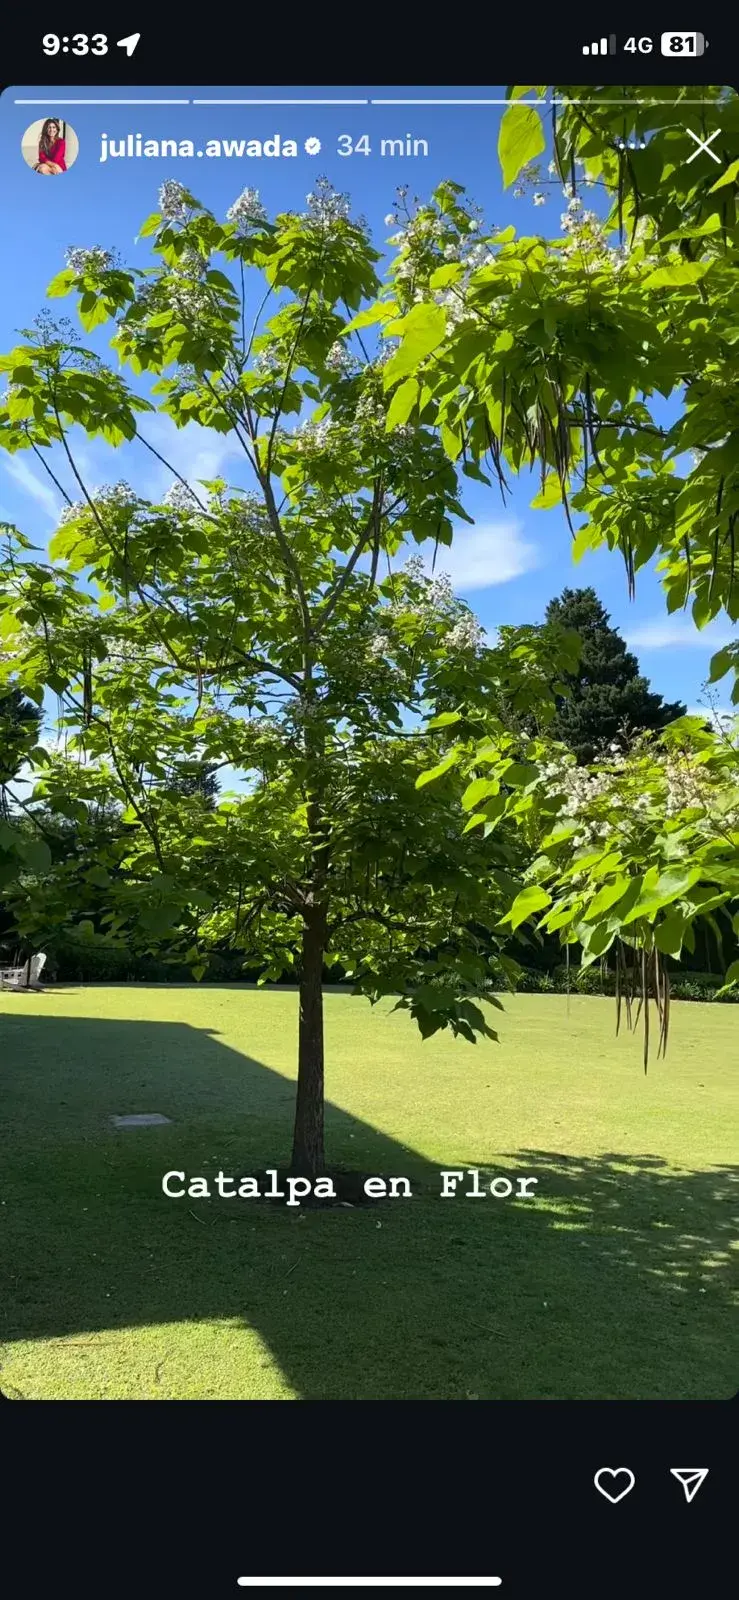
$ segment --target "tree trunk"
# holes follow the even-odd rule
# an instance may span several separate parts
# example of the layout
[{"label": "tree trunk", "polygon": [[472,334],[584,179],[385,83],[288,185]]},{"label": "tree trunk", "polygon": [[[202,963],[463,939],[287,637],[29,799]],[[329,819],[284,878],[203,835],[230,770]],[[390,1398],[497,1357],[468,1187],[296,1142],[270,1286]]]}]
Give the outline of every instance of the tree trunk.
[{"label": "tree trunk", "polygon": [[302,1176],[313,1178],[324,1170],[324,1049],[322,975],[326,936],[326,911],[324,906],[310,907],[304,914],[299,1009],[298,1075],[291,1171]]}]

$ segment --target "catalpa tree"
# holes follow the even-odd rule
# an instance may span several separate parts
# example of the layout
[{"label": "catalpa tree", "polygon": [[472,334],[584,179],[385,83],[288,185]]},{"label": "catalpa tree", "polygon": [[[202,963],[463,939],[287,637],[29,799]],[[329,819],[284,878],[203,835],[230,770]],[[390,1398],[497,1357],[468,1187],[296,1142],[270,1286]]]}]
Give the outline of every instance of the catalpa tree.
[{"label": "catalpa tree", "polygon": [[[435,331],[426,347],[408,323],[387,373],[392,414],[436,425],[450,460],[470,458],[504,483],[526,465],[540,474],[534,507],[562,506],[571,528],[575,561],[603,546],[621,555],[632,594],[639,570],[656,560],[669,613],[687,609],[698,630],[717,617],[725,626],[739,622],[739,436],[736,400],[736,359],[739,304],[739,99],[733,91],[707,88],[702,110],[686,110],[695,90],[624,91],[622,87],[560,87],[552,98],[551,123],[524,96],[546,90],[518,86],[500,124],[499,152],[504,183],[543,208],[553,197],[560,223],[544,234],[482,233],[475,257],[436,248],[433,203],[405,230],[400,271],[414,282],[419,320],[424,311]],[[640,991],[647,1024],[649,992],[658,1002],[663,1043],[666,1036],[668,978],[664,960],[692,947],[696,918],[739,929],[739,829],[737,735],[727,726],[712,732],[695,716],[676,720],[662,739],[643,742],[627,760],[613,752],[589,774],[573,772],[560,754],[544,763],[528,797],[542,818],[541,849],[528,863],[525,885],[506,918],[514,928],[530,922],[581,950],[585,963],[610,956]],[[465,795],[475,832],[498,814],[497,775],[484,750],[458,745],[455,757],[472,781]],[[732,703],[739,706],[739,637],[734,633],[711,658],[711,682],[733,676]],[[688,116],[711,128],[714,159],[686,160]],[[732,964],[726,981],[739,983],[739,965]]]},{"label": "catalpa tree", "polygon": [[[4,672],[40,703],[48,690],[59,698],[64,749],[46,750],[35,797],[56,815],[76,817],[84,846],[90,813],[114,798],[123,821],[107,855],[67,857],[26,904],[28,934],[71,918],[90,926],[84,909],[106,893],[108,935],[185,956],[199,974],[211,948],[231,945],[268,980],[294,973],[299,981],[299,1055],[292,1169],[311,1176],[324,1166],[322,979],[335,962],[371,1000],[393,992],[427,1035],[444,1026],[470,1040],[492,1031],[479,1002],[502,972],[500,920],[515,892],[538,744],[530,729],[552,712],[559,669],[575,664],[573,640],[561,628],[505,630],[493,648],[433,563],[464,515],[459,480],[481,469],[450,461],[437,427],[390,389],[410,331],[415,349],[429,350],[445,312],[419,303],[399,248],[392,303],[385,303],[367,227],[351,218],[348,200],[320,181],[304,212],[268,220],[255,192],[247,189],[221,223],[178,183],[168,182],[141,233],[152,241],[153,265],[132,272],[101,249],[75,249],[48,293],[74,296],[85,331],[112,320],[116,370],[45,318],[2,363],[11,387],[0,417],[0,440],[7,449],[30,448],[52,477],[67,506],[45,562],[18,531],[8,530],[3,589]],[[147,437],[147,418],[157,409],[181,429],[196,424],[230,435],[244,460],[239,482],[188,483],[177,472],[156,504],[123,481],[98,490],[85,481],[74,442],[82,434],[165,458]],[[454,741],[484,735],[501,777],[495,839],[466,835]],[[433,248],[473,260],[477,222],[450,184],[434,197]],[[196,784],[182,787],[182,770],[223,771],[237,772],[239,788],[210,806]]]}]

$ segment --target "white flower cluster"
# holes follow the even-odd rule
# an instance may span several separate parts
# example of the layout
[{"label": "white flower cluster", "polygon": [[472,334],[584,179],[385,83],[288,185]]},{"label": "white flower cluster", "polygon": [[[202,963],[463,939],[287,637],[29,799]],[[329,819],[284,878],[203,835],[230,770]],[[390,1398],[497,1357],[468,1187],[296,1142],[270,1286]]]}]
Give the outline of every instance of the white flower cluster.
[{"label": "white flower cluster", "polygon": [[581,198],[566,188],[564,192],[568,199],[568,204],[566,210],[561,217],[561,224],[563,231],[570,232],[579,227],[596,227],[599,220],[596,213],[591,210],[584,210]]},{"label": "white flower cluster", "polygon": [[103,485],[93,490],[91,497],[96,503],[113,508],[129,506],[135,503],[137,499],[135,491],[125,480],[119,480],[111,485]]},{"label": "white flower cluster", "polygon": [[115,254],[99,246],[89,247],[78,247],[70,246],[66,251],[66,259],[69,267],[77,273],[94,272],[101,272],[109,269],[115,265]]},{"label": "white flower cluster", "polygon": [[201,380],[194,366],[185,362],[178,370],[176,375],[175,386],[172,392],[179,394],[191,393],[199,389]]},{"label": "white flower cluster", "polygon": [[269,517],[265,506],[258,494],[252,491],[248,491],[243,494],[231,497],[228,501],[226,509],[230,512],[239,523],[247,523],[252,527],[259,527],[263,530],[267,530],[270,526]]},{"label": "white flower cluster", "polygon": [[463,286],[460,284],[443,291],[438,292],[434,297],[437,304],[441,306],[446,312],[446,324],[447,330],[451,330],[463,322],[470,319],[475,315],[466,304]]},{"label": "white flower cluster", "polygon": [[[94,505],[103,509],[118,509],[133,506],[137,501],[136,493],[126,481],[120,480],[112,485],[99,486],[90,490],[90,500]],[[63,526],[79,518],[91,510],[90,502],[84,500],[70,502],[61,511],[59,517],[59,525]]]},{"label": "white flower cluster", "polygon": [[533,188],[540,192],[540,186],[543,180],[543,175],[540,163],[536,162],[529,162],[519,172],[516,186],[513,191],[514,198],[522,198]]},{"label": "white flower cluster", "polygon": [[368,653],[373,657],[377,659],[384,658],[389,652],[391,648],[391,641],[389,635],[385,632],[379,632],[371,639],[368,649]]},{"label": "white flower cluster", "polygon": [[448,649],[455,651],[469,651],[476,652],[481,646],[485,637],[485,630],[471,612],[459,618],[447,634],[444,641]]},{"label": "white flower cluster", "polygon": [[200,279],[207,263],[196,248],[186,247],[179,256],[174,270],[176,274],[182,277]]},{"label": "white flower cluster", "polygon": [[418,600],[395,603],[390,607],[391,613],[407,613],[410,608],[421,623],[437,623],[443,619],[450,624],[444,638],[444,644],[451,651],[477,652],[485,640],[485,630],[470,611],[466,610],[460,611],[460,605],[455,596],[450,576],[444,572],[430,578],[421,554],[413,554],[406,562],[403,570],[405,575],[413,583],[421,586],[423,591]]},{"label": "white flower cluster", "polygon": [[138,640],[122,637],[116,641],[109,650],[107,659],[114,662],[118,665],[135,665],[147,660],[150,655],[149,649]]},{"label": "white flower cluster", "polygon": [[59,515],[59,526],[63,526],[78,519],[81,515],[89,509],[87,502],[79,501],[73,501],[63,507]]},{"label": "white flower cluster", "polygon": [[36,337],[35,341],[44,345],[53,345],[62,340],[66,341],[71,339],[74,331],[71,322],[66,318],[55,319],[49,310],[42,310],[33,320],[33,327]]},{"label": "white flower cluster", "polygon": [[207,264],[198,251],[192,248],[187,248],[181,253],[174,270],[160,281],[163,285],[171,306],[183,317],[195,319],[208,311],[210,307],[209,291],[201,279]]},{"label": "white flower cluster", "polygon": [[442,242],[449,226],[440,215],[432,215],[426,212],[420,212],[394,235],[391,242],[403,252],[403,256],[395,271],[396,280],[400,283],[407,282],[415,277],[421,260],[434,247],[444,249]]},{"label": "white flower cluster", "polygon": [[169,300],[172,307],[182,318],[195,320],[201,316],[209,310],[209,298],[207,290],[204,286],[180,281],[174,276],[169,282]]},{"label": "white flower cluster", "polygon": [[189,203],[186,190],[183,185],[174,179],[166,179],[159,190],[159,208],[165,220],[171,222],[180,222],[186,220],[189,209]]},{"label": "white flower cluster", "polygon": [[319,453],[327,448],[335,431],[335,424],[328,418],[316,423],[308,419],[299,424],[292,436],[292,442],[297,449],[308,454]]},{"label": "white flower cluster", "polygon": [[350,376],[356,371],[357,365],[356,359],[342,341],[336,340],[328,351],[325,364],[328,369],[342,376]]},{"label": "white flower cluster", "polygon": [[575,849],[597,845],[613,831],[612,823],[587,815],[596,801],[606,799],[612,794],[613,778],[610,771],[597,772],[593,773],[570,762],[553,762],[542,768],[542,775],[550,779],[553,790],[561,792],[564,796],[560,816],[578,823],[578,832],[573,836],[572,843]]},{"label": "white flower cluster", "polygon": [[[629,774],[628,759],[613,743],[606,761],[589,770],[576,766],[573,760],[554,761],[542,768],[542,776],[549,780],[552,790],[564,796],[560,814],[578,825],[571,842],[575,849],[598,847],[611,838],[614,842],[642,832],[651,814],[653,819],[673,818],[687,810],[701,811],[708,827],[720,813],[716,804],[716,782],[700,763],[684,752],[670,753],[660,761],[659,781],[654,787],[634,789],[639,783],[638,770]],[[721,826],[732,825],[732,818],[739,822],[739,794],[734,810],[721,808]]]},{"label": "white flower cluster", "polygon": [[199,508],[196,497],[187,484],[175,479],[163,494],[161,503],[170,509],[180,513],[190,513]]},{"label": "white flower cluster", "polygon": [[424,559],[417,553],[410,556],[406,561],[403,569],[406,575],[411,581],[422,582],[427,579],[427,574]]},{"label": "white flower cluster", "polygon": [[373,368],[382,368],[391,358],[396,352],[399,347],[399,340],[395,339],[387,339],[383,343],[372,363]]},{"label": "white flower cluster", "polygon": [[264,375],[271,375],[280,370],[281,364],[278,355],[274,349],[266,349],[261,351],[255,356],[254,365],[255,370]]},{"label": "white flower cluster", "polygon": [[405,423],[394,428],[389,441],[391,445],[407,445],[416,435],[416,429],[411,423]]},{"label": "white flower cluster", "polygon": [[236,225],[237,229],[240,233],[247,233],[250,228],[258,226],[266,220],[267,216],[266,209],[260,199],[258,189],[246,187],[227,211],[227,221]]},{"label": "white flower cluster", "polygon": [[[459,261],[464,270],[463,275],[446,289],[438,291],[433,295],[434,301],[445,309],[448,329],[466,320],[477,320],[479,314],[467,304],[467,292],[472,275],[481,268],[492,264],[497,259],[488,244],[481,240],[471,244],[469,236],[479,230],[479,223],[474,218],[469,221],[467,235],[460,235],[456,242],[445,245],[442,253],[446,262]],[[415,293],[415,300],[423,300],[427,296],[421,289]],[[398,275],[403,276],[406,263],[402,263]]]},{"label": "white flower cluster", "polygon": [[[424,593],[414,608],[418,615],[433,616],[444,614],[451,617],[457,609],[457,605],[450,577],[444,572],[431,577],[428,573],[423,557],[419,554],[413,554],[407,560],[403,569],[404,575],[413,583],[422,586]],[[409,606],[405,603],[398,609],[407,610]]]},{"label": "white flower cluster", "polygon": [[348,220],[350,216],[350,199],[348,194],[335,190],[329,179],[323,175],[317,179],[314,190],[307,194],[308,214],[310,219],[324,226],[343,220]]},{"label": "white flower cluster", "polygon": [[456,603],[450,576],[446,573],[440,573],[430,580],[430,602],[436,610],[447,611],[454,607]]},{"label": "white flower cluster", "polygon": [[665,766],[666,793],[665,800],[665,814],[671,817],[686,809],[704,809],[711,798],[713,787],[712,781],[703,768],[675,757],[669,757]]},{"label": "white flower cluster", "polygon": [[382,396],[373,386],[367,385],[362,391],[357,401],[355,412],[355,420],[358,425],[373,428],[380,428],[384,431],[386,411]]},{"label": "white flower cluster", "polygon": [[565,257],[577,255],[582,259],[595,260],[597,264],[610,264],[615,271],[620,271],[629,256],[628,248],[623,244],[609,246],[605,224],[594,211],[583,207],[583,203],[570,184],[563,191],[569,202],[560,219],[562,230],[569,238],[562,252]]}]

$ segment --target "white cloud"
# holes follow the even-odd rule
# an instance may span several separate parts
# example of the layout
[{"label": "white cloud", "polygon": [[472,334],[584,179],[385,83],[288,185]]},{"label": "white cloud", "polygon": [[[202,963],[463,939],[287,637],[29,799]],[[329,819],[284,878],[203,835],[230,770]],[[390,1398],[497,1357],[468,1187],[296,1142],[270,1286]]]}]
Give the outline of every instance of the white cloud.
[{"label": "white cloud", "polygon": [[21,454],[17,454],[5,460],[5,470],[22,492],[33,499],[53,522],[57,522],[61,503],[57,494],[50,482],[42,475],[34,470]]},{"label": "white cloud", "polygon": [[630,630],[626,636],[630,648],[645,650],[676,649],[688,648],[714,651],[736,638],[736,631],[729,625],[718,621],[710,623],[703,629],[698,629],[688,614],[652,618]]},{"label": "white cloud", "polygon": [[[161,417],[142,423],[142,433],[171,466],[197,492],[202,481],[225,476],[229,481],[235,476],[241,487],[252,487],[252,472],[241,446],[233,435],[225,435],[193,423],[180,430],[167,418]],[[152,497],[163,494],[173,481],[173,473],[148,452],[142,451],[148,458],[151,474],[147,488]],[[243,469],[234,475],[225,470],[227,462],[237,460],[243,464]]]},{"label": "white cloud", "polygon": [[452,548],[439,547],[436,560],[436,573],[445,572],[450,576],[455,592],[465,594],[506,583],[534,569],[541,562],[538,547],[524,539],[521,523],[513,519],[502,519],[498,521],[455,528]]}]

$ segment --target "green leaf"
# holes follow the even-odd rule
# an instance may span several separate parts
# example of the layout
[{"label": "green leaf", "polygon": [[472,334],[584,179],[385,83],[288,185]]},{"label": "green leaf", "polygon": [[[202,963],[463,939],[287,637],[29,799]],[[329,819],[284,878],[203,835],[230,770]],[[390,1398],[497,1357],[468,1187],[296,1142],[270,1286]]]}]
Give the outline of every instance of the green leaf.
[{"label": "green leaf", "polygon": [[540,155],[546,148],[546,140],[541,119],[537,110],[531,106],[519,102],[509,106],[501,119],[498,142],[498,153],[502,170],[504,187],[508,188],[515,180],[523,167]]},{"label": "green leaf", "polygon": [[530,503],[533,509],[548,509],[562,503],[562,497],[560,481],[556,473],[551,473],[546,477],[544,487]]},{"label": "green leaf", "polygon": [[341,338],[352,332],[382,322],[388,322],[397,312],[397,306],[392,302],[387,303],[378,303],[362,311],[346,324],[341,331]]},{"label": "green leaf", "polygon": [[502,923],[510,923],[513,931],[538,911],[544,909],[551,904],[552,896],[540,886],[532,885],[523,889],[515,899],[509,912],[501,919]]},{"label": "green leaf", "polygon": [[430,288],[435,289],[446,287],[461,278],[464,273],[464,268],[461,262],[448,263],[434,271],[430,280]]},{"label": "green leaf", "polygon": [[62,271],[55,276],[48,285],[46,293],[48,298],[64,297],[70,292],[77,275],[70,267]]},{"label": "green leaf", "polygon": [[386,364],[384,371],[384,386],[389,389],[398,379],[413,371],[443,340],[446,328],[446,315],[443,307],[424,302],[414,306],[408,314],[391,325],[392,332],[402,334],[402,344]]},{"label": "green leaf", "polygon": [[586,524],[583,528],[579,529],[572,543],[571,552],[573,563],[578,564],[589,549],[593,548],[597,536],[594,537],[594,531],[591,525]]},{"label": "green leaf", "polygon": [[420,774],[416,780],[415,789],[420,789],[448,772],[457,763],[462,747],[456,744],[436,766]]},{"label": "green leaf", "polygon": [[224,273],[216,269],[210,268],[205,275],[205,281],[213,287],[228,291],[232,294],[235,292],[233,283]]},{"label": "green leaf", "polygon": [[596,959],[606,953],[613,943],[616,936],[616,930],[607,923],[603,923],[594,927],[588,939],[587,948],[588,957]]},{"label": "green leaf", "polygon": [[543,921],[542,927],[548,931],[552,932],[571,924],[579,918],[583,901],[579,897],[574,900],[563,903],[555,903],[553,909]]},{"label": "green leaf", "polygon": [[35,873],[44,874],[48,872],[51,866],[51,853],[48,845],[43,839],[33,839],[23,844],[21,848],[26,865]]},{"label": "green leaf", "polygon": [[408,378],[397,388],[392,397],[388,411],[386,422],[386,431],[390,432],[395,427],[406,423],[417,402],[420,389],[419,381],[414,378]]},{"label": "green leaf", "polygon": [[106,869],[100,865],[94,865],[86,874],[86,878],[87,882],[99,887],[108,887],[111,882],[110,876]]},{"label": "green leaf", "polygon": [[711,265],[710,261],[681,261],[669,263],[658,268],[646,277],[642,286],[646,289],[653,289],[685,286],[697,283],[705,276]]},{"label": "green leaf", "polygon": [[739,159],[732,161],[708,192],[713,193],[733,183],[739,179]]},{"label": "green leaf", "polygon": [[544,836],[541,842],[541,849],[546,850],[572,837],[578,830],[578,826],[574,821],[560,825]]},{"label": "green leaf", "polygon": [[482,827],[486,822],[486,816],[484,812],[479,812],[469,817],[463,828],[463,834],[469,833],[476,827]]},{"label": "green leaf", "polygon": [[629,887],[629,880],[625,875],[621,875],[611,883],[605,883],[595,896],[584,916],[584,921],[591,922],[596,920],[607,910],[616,904],[623,896]]},{"label": "green leaf", "polygon": [[499,786],[497,781],[478,777],[467,787],[462,798],[462,806],[465,811],[471,811],[477,806],[480,800],[490,795],[496,794]]},{"label": "green leaf", "polygon": [[526,786],[536,780],[539,774],[538,768],[534,765],[529,763],[513,763],[502,775],[505,784],[518,787]]},{"label": "green leaf", "polygon": [[461,712],[457,711],[450,711],[440,713],[428,722],[427,727],[429,730],[436,729],[453,725],[457,723],[461,720]]},{"label": "green leaf", "polygon": [[709,682],[713,683],[721,679],[731,669],[734,659],[734,653],[730,647],[722,647],[711,658],[710,665]]},{"label": "green leaf", "polygon": [[683,896],[704,874],[704,869],[698,865],[669,868],[660,875],[656,868],[650,868],[644,877],[640,893],[634,904],[623,918],[624,925],[643,917],[651,918],[664,906]]},{"label": "green leaf", "polygon": [[449,427],[446,423],[442,423],[440,431],[442,443],[446,454],[452,461],[456,461],[461,453],[463,443],[461,434]]},{"label": "green leaf", "polygon": [[656,925],[654,936],[657,947],[662,953],[671,955],[676,957],[680,955],[685,934],[687,919],[677,911],[672,911]]},{"label": "green leaf", "polygon": [[143,224],[139,231],[139,237],[144,238],[156,233],[164,220],[162,214],[155,212],[150,215]]}]

